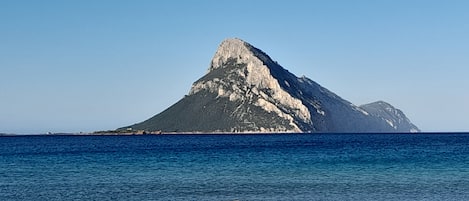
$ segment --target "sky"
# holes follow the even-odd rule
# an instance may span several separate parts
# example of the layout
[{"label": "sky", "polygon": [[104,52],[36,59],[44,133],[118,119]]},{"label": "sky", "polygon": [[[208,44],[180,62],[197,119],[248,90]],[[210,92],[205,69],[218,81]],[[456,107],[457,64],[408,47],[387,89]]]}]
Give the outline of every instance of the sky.
[{"label": "sky", "polygon": [[0,5],[0,133],[33,134],[51,132],[90,132],[100,130],[110,130],[140,122],[166,109],[187,94],[192,84],[207,72],[211,59],[223,39],[236,37],[246,41],[265,52],[285,68],[298,76],[305,75],[347,100],[357,105],[383,100],[404,111],[408,118],[422,130],[430,132],[449,131],[469,131],[469,11],[469,1],[461,0],[365,0],[255,1],[243,0],[233,1],[189,0],[155,1],[83,0],[77,1],[45,0],[41,1],[1,0]]}]

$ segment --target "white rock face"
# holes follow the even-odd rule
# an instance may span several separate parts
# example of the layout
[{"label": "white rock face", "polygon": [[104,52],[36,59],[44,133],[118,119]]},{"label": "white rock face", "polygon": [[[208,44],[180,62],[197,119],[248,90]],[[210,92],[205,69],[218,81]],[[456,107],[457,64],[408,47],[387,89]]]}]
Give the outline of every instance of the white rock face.
[{"label": "white rock face", "polygon": [[[209,90],[210,92],[217,93],[219,97],[228,97],[232,101],[241,100],[246,97],[254,96],[258,97],[257,102],[253,103],[268,112],[274,112],[279,116],[289,121],[291,126],[295,128],[292,131],[300,132],[301,130],[298,125],[294,122],[295,117],[300,119],[304,122],[311,123],[311,118],[309,110],[300,100],[293,97],[287,92],[281,88],[279,81],[272,76],[269,67],[264,64],[252,51],[250,45],[239,39],[227,39],[221,43],[211,62],[208,73],[216,69],[225,67],[229,59],[236,59],[236,64],[246,64],[245,69],[237,69],[237,74],[245,79],[246,83],[237,83],[227,88],[227,84],[216,78],[210,81],[195,82],[189,94],[194,94],[202,90]],[[286,108],[290,111],[293,111],[293,114],[286,113],[282,108]],[[239,88],[243,86],[248,86],[251,88],[244,90]],[[263,90],[267,90],[271,93],[268,95],[262,92]]]},{"label": "white rock face", "polygon": [[222,42],[217,50],[217,51],[212,59],[210,67],[209,72],[217,68],[222,67],[226,63],[229,58],[237,58],[239,63],[242,63],[260,66],[263,65],[261,61],[255,57],[252,53],[252,51],[247,48],[248,43],[236,38],[231,39],[227,39]]}]

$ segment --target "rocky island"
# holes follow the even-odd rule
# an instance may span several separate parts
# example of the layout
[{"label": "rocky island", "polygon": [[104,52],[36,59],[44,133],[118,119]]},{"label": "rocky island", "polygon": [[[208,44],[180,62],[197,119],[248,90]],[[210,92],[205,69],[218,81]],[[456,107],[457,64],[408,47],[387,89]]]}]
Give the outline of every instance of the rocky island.
[{"label": "rocky island", "polygon": [[404,132],[419,132],[418,128],[406,117],[402,111],[383,101],[357,106],[344,99],[305,76],[298,77],[286,70],[261,50],[242,40],[236,38],[223,41],[214,55],[207,73],[193,84],[188,94],[179,101],[162,112],[142,122],[120,128],[116,130],[122,132],[135,130],[148,133],[164,133],[168,132],[181,133],[275,133],[293,132],[297,133],[306,132],[337,133]]}]

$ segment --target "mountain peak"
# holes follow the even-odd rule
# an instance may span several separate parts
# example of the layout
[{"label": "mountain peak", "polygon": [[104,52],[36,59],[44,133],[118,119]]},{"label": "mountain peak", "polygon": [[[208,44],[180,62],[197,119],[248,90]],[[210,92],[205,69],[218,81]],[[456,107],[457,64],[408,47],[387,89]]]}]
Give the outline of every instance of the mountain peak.
[{"label": "mountain peak", "polygon": [[240,59],[251,57],[252,53],[249,47],[250,45],[242,40],[237,38],[228,38],[230,39],[225,39],[219,46],[211,62],[210,69],[209,67],[209,72],[220,67],[225,63],[226,63],[229,58],[233,58]]},{"label": "mountain peak", "polygon": [[210,64],[208,72],[198,80],[193,83],[188,95],[175,104],[164,111],[143,122],[124,128],[128,128],[148,131],[182,132],[407,132],[418,129],[409,122],[401,111],[384,102],[377,103],[358,107],[347,101],[308,78],[304,77],[299,78],[282,67],[261,50],[238,38],[231,38],[223,41],[219,46]]},{"label": "mountain peak", "polygon": [[[289,123],[280,130],[300,132],[301,128],[295,120],[300,118],[302,122],[311,123],[310,114],[308,109],[301,101],[290,94],[281,87],[288,81],[282,79],[288,77],[296,80],[296,77],[271,60],[269,56],[262,51],[249,44],[239,39],[227,39],[221,43],[212,60],[209,70],[206,75],[194,83],[188,95],[195,95],[199,93],[209,92],[215,94],[217,98],[228,98],[229,101],[240,101],[261,108],[257,108],[280,117]],[[234,115],[243,116],[246,111],[239,112],[235,112]],[[237,119],[243,122],[244,119]],[[249,106],[244,106],[250,110]]]},{"label": "mountain peak", "polygon": [[229,47],[235,47],[244,46],[248,43],[242,40],[243,39],[235,38],[228,38],[221,42],[220,47],[228,46]]},{"label": "mountain peak", "polygon": [[218,68],[225,65],[229,60],[231,61],[236,60],[237,63],[251,64],[256,66],[260,66],[266,64],[275,63],[268,55],[261,50],[242,40],[237,38],[230,38],[224,40],[219,46],[211,62],[208,72]]}]

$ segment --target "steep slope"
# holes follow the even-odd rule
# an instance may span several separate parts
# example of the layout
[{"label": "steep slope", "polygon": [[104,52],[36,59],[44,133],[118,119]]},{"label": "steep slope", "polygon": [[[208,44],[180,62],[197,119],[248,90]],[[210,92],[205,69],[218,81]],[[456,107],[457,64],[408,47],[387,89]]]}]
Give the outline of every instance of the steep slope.
[{"label": "steep slope", "polygon": [[383,101],[379,101],[367,104],[366,104],[359,107],[366,111],[371,115],[374,116],[383,120],[396,130],[400,131],[419,132],[420,130],[413,124],[411,122],[404,114],[401,110],[395,108],[391,105],[390,104]]},{"label": "steep slope", "polygon": [[161,113],[141,123],[130,126],[132,129],[152,131],[158,130],[180,132],[409,132],[405,126],[395,126],[403,121],[393,119],[395,123],[389,124],[387,120],[395,116],[382,116],[377,115],[379,108],[370,113],[362,109],[370,107],[358,107],[343,99],[311,80],[305,77],[298,78],[275,62],[264,52],[239,39],[227,39],[221,43],[212,60],[207,74],[194,83],[188,95],[178,102]]}]

